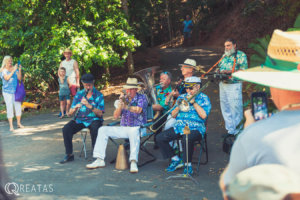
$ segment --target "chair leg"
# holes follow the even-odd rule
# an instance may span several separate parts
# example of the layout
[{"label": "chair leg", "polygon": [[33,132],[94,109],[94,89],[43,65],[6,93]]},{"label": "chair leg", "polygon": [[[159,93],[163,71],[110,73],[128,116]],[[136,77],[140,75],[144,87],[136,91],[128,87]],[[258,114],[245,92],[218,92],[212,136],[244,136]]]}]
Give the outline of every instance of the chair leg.
[{"label": "chair leg", "polygon": [[84,151],[85,159],[87,159],[86,145],[86,141],[87,133],[86,131],[81,131],[81,137],[83,145],[82,150],[81,148],[80,158],[81,156],[83,151]]},{"label": "chair leg", "polygon": [[[200,150],[198,160],[197,168],[197,172],[199,172],[200,163],[201,164],[207,164],[208,162],[208,155],[207,140],[207,136],[205,133],[205,135],[200,142]],[[201,162],[202,153],[205,152],[206,156],[206,158],[205,162]]]}]

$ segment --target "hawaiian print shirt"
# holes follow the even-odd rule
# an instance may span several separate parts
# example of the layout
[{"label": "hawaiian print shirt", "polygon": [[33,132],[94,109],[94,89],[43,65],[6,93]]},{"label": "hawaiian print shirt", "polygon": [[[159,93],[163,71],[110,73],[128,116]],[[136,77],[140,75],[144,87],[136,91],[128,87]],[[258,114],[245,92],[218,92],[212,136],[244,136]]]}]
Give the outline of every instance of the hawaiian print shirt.
[{"label": "hawaiian print shirt", "polygon": [[137,93],[135,97],[133,98],[129,104],[129,106],[137,106],[142,108],[142,112],[139,114],[128,111],[130,110],[123,109],[121,115],[121,121],[120,125],[123,126],[127,126],[131,127],[135,126],[139,126],[143,125],[147,123],[147,106],[148,104],[146,96],[142,94]]},{"label": "hawaiian print shirt", "polygon": [[[236,60],[235,71],[243,69],[243,70],[248,68],[247,57],[245,53],[241,51],[237,51],[236,58]],[[224,57],[218,65],[220,70],[220,72],[224,70],[232,70],[232,66],[233,68],[235,54],[233,54],[229,56],[222,56]],[[237,79],[231,78],[230,81],[232,83],[237,83],[238,81]]]},{"label": "hawaiian print shirt", "polygon": [[[83,104],[78,112],[76,119],[75,118],[76,123],[83,123],[87,128],[93,121],[97,120],[99,120],[103,121],[103,117],[99,117],[91,110],[84,105]],[[102,93],[95,89],[97,88],[93,87],[93,92],[92,96],[88,99],[89,104],[90,104],[95,108],[100,110],[104,113],[105,112],[104,105],[104,98]],[[77,92],[72,103],[71,109],[72,108],[74,108],[77,104],[81,102],[82,99],[85,95],[85,91],[84,89],[78,92]]]},{"label": "hawaiian print shirt", "polygon": [[[203,135],[205,134],[206,130],[206,128],[205,123],[206,119],[202,119],[198,114],[196,110],[193,105],[190,105],[190,110],[187,112],[179,111],[179,112],[176,118],[176,124],[175,122],[174,129],[176,134],[183,134],[183,132],[184,128],[187,124],[191,131],[192,130],[197,130]],[[211,110],[211,104],[209,99],[207,95],[203,93],[199,93],[195,98],[195,102],[203,108],[208,116]],[[187,92],[186,94],[180,95],[176,103],[176,105],[179,99],[183,99],[187,100]]]},{"label": "hawaiian print shirt", "polygon": [[157,85],[159,86],[156,86],[156,91],[158,103],[164,108],[163,112],[166,112],[169,108],[170,105],[168,103],[166,106],[165,102],[166,98],[172,91],[172,89],[170,85],[165,89],[163,91],[163,87],[162,89],[161,85]]}]

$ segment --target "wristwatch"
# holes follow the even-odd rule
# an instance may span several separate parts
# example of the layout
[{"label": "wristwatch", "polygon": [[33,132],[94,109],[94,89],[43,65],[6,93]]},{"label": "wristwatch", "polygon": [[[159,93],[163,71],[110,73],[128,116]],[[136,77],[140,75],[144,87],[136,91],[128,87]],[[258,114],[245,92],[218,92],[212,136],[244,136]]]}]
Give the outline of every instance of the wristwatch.
[{"label": "wristwatch", "polygon": [[95,110],[94,109],[94,106],[92,105],[91,111]]}]

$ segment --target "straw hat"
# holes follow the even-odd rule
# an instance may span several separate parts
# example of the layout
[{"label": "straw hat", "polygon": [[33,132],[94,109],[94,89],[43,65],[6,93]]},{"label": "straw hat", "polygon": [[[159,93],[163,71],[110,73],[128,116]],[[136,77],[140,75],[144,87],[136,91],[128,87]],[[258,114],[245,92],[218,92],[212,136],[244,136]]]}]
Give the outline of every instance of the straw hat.
[{"label": "straw hat", "polygon": [[72,55],[72,53],[71,49],[67,48],[66,48],[63,53],[71,53]]},{"label": "straw hat", "polygon": [[259,66],[242,71],[240,71],[233,73],[233,77],[250,82],[281,89],[288,90],[296,91],[300,91],[300,31],[284,32],[280,30],[275,30],[269,43],[267,55],[265,63]]},{"label": "straw hat", "polygon": [[235,200],[252,200],[256,199],[275,200],[283,199],[287,194],[300,192],[300,184],[299,175],[295,172],[288,168],[282,165],[276,164],[262,164],[244,170],[237,174],[227,187],[226,190],[226,195]]},{"label": "straw hat", "polygon": [[189,58],[185,60],[183,64],[179,64],[179,66],[184,66],[182,65],[190,66],[195,68],[196,66],[196,61],[193,59],[189,59]]},{"label": "straw hat", "polygon": [[128,78],[126,82],[126,86],[125,84],[123,87],[125,89],[140,88],[138,84],[138,80],[135,78]]}]

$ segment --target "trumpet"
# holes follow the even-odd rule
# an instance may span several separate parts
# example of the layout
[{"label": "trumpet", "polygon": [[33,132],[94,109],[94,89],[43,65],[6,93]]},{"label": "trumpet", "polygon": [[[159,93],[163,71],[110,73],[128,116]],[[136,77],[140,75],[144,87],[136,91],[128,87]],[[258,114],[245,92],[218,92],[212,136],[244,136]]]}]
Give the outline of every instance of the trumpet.
[{"label": "trumpet", "polygon": [[115,108],[118,108],[118,106],[120,102],[120,101],[124,102],[125,105],[129,105],[129,99],[125,92],[124,91],[122,96],[122,93],[119,98],[120,99],[115,100],[114,105]]},{"label": "trumpet", "polygon": [[161,128],[165,125],[168,120],[167,120],[155,129],[154,130],[153,126],[164,117],[167,115],[177,107],[183,112],[187,112],[191,109],[190,108],[189,102],[202,92],[202,91],[206,89],[210,83],[210,81],[209,81],[201,87],[194,95],[191,95],[187,97],[187,100],[183,99],[179,99],[176,104],[160,117],[155,121],[154,121],[152,125],[150,125],[149,129],[154,132],[158,131]]}]

